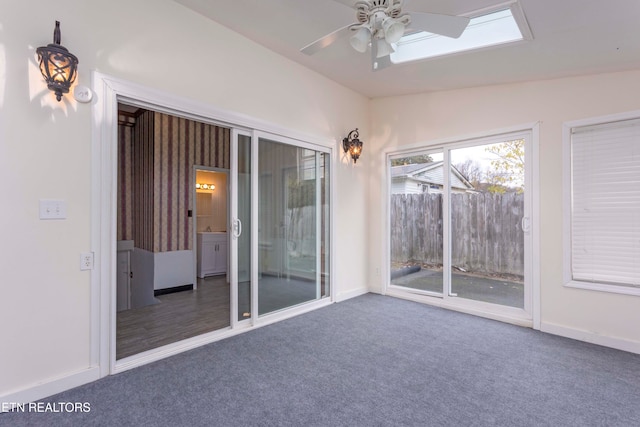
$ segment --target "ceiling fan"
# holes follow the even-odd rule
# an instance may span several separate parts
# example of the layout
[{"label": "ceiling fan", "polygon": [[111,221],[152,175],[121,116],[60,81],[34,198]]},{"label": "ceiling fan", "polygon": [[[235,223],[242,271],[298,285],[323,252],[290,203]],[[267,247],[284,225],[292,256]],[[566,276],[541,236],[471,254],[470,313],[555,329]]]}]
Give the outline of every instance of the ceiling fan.
[{"label": "ceiling fan", "polygon": [[[410,12],[403,12],[403,6],[410,0],[357,0],[353,6],[355,9],[357,22],[339,29],[302,48],[301,52],[311,55],[334,43],[338,39],[351,35],[350,44],[356,51],[363,53],[371,47],[372,59],[372,68],[375,72],[392,64],[390,56],[396,49],[395,45],[405,33],[424,31],[458,39],[469,23],[470,19],[466,17],[430,13]],[[335,0],[341,3],[345,1]]]}]

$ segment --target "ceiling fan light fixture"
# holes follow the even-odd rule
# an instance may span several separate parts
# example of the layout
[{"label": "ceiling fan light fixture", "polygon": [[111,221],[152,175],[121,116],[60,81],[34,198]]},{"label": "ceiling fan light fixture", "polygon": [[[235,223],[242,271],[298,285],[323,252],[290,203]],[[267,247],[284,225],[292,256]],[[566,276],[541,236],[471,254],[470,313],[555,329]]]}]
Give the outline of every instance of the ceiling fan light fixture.
[{"label": "ceiling fan light fixture", "polygon": [[[404,47],[406,39],[405,33],[410,26],[414,30],[455,38],[460,36],[471,20],[467,17],[424,12],[411,12],[403,13],[403,9],[408,0],[352,0],[348,1],[339,0],[340,3],[350,4],[356,11],[356,22],[334,31],[302,48],[300,52],[311,55],[333,44],[337,39],[349,37],[352,48],[360,53],[365,53],[371,46],[371,64],[374,71],[380,70],[398,62],[395,57],[391,60],[391,55],[397,56],[411,50]],[[510,3],[517,0],[509,0]]]},{"label": "ceiling fan light fixture", "polygon": [[380,58],[388,56],[393,53],[395,52],[395,51],[394,47],[383,38],[384,39],[381,39],[377,40],[377,53],[376,58]]},{"label": "ceiling fan light fixture", "polygon": [[396,43],[401,39],[404,34],[405,30],[405,25],[398,20],[394,18],[388,17],[382,23],[382,28],[384,32],[385,39],[389,44]]},{"label": "ceiling fan light fixture", "polygon": [[371,37],[371,33],[370,29],[366,26],[362,26],[357,31],[350,39],[350,43],[353,48],[360,53],[364,53],[367,49],[370,42]]}]

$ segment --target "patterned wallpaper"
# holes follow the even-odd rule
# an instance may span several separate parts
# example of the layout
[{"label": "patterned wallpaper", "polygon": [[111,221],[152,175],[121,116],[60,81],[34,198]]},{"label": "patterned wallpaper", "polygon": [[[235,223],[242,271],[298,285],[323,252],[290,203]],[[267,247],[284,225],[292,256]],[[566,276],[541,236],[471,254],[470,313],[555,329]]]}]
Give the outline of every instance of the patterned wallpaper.
[{"label": "patterned wallpaper", "polygon": [[230,162],[230,133],[229,129],[146,110],[135,119],[135,125],[120,119],[119,131],[118,210],[118,239],[134,241],[136,247],[154,252],[189,250],[193,247],[193,230],[195,218],[188,217],[188,211],[193,209],[193,165],[228,169]]},{"label": "patterned wallpaper", "polygon": [[118,147],[117,190],[118,194],[117,201],[117,210],[118,214],[117,227],[117,240],[133,240],[132,213],[132,191],[124,191],[131,188],[132,172],[132,158],[133,124],[135,123],[133,119],[125,116],[119,116],[118,137]]},{"label": "patterned wallpaper", "polygon": [[133,130],[132,150],[131,161],[132,165],[131,190],[133,203],[131,209],[131,218],[134,243],[136,247],[153,252],[153,220],[154,216],[153,205],[154,196],[153,185],[155,176],[154,163],[154,113],[146,112],[137,117]]}]

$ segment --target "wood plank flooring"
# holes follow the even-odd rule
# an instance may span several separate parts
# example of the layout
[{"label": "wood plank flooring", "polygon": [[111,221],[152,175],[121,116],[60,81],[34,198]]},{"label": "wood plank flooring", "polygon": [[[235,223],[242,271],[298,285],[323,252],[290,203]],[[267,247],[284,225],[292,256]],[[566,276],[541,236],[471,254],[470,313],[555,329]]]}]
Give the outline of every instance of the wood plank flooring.
[{"label": "wood plank flooring", "polygon": [[[159,347],[230,326],[230,288],[225,276],[215,276],[204,279],[198,279],[197,289],[158,296],[159,303],[139,308],[117,312],[116,355],[117,360]],[[278,278],[265,275],[259,279],[259,316],[281,310],[316,299],[316,286],[312,280]],[[251,294],[249,282],[239,283],[239,305],[238,316],[241,321],[250,315]],[[322,297],[326,297],[322,284]]]},{"label": "wood plank flooring", "polygon": [[156,297],[160,303],[139,308],[117,312],[116,359],[120,359],[165,345],[230,326],[230,289],[225,276],[214,276],[204,279],[198,279],[197,289],[169,294]]}]

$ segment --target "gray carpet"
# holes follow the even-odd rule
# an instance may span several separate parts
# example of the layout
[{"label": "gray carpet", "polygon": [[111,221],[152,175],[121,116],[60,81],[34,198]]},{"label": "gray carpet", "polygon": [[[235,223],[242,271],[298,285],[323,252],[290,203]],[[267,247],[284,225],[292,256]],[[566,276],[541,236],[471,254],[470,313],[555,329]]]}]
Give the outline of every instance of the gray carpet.
[{"label": "gray carpet", "polygon": [[640,356],[407,301],[370,294],[253,331],[65,392],[45,400],[49,402],[90,402],[91,412],[66,414],[0,413],[0,426],[398,426],[402,425],[503,426],[640,426]]}]

